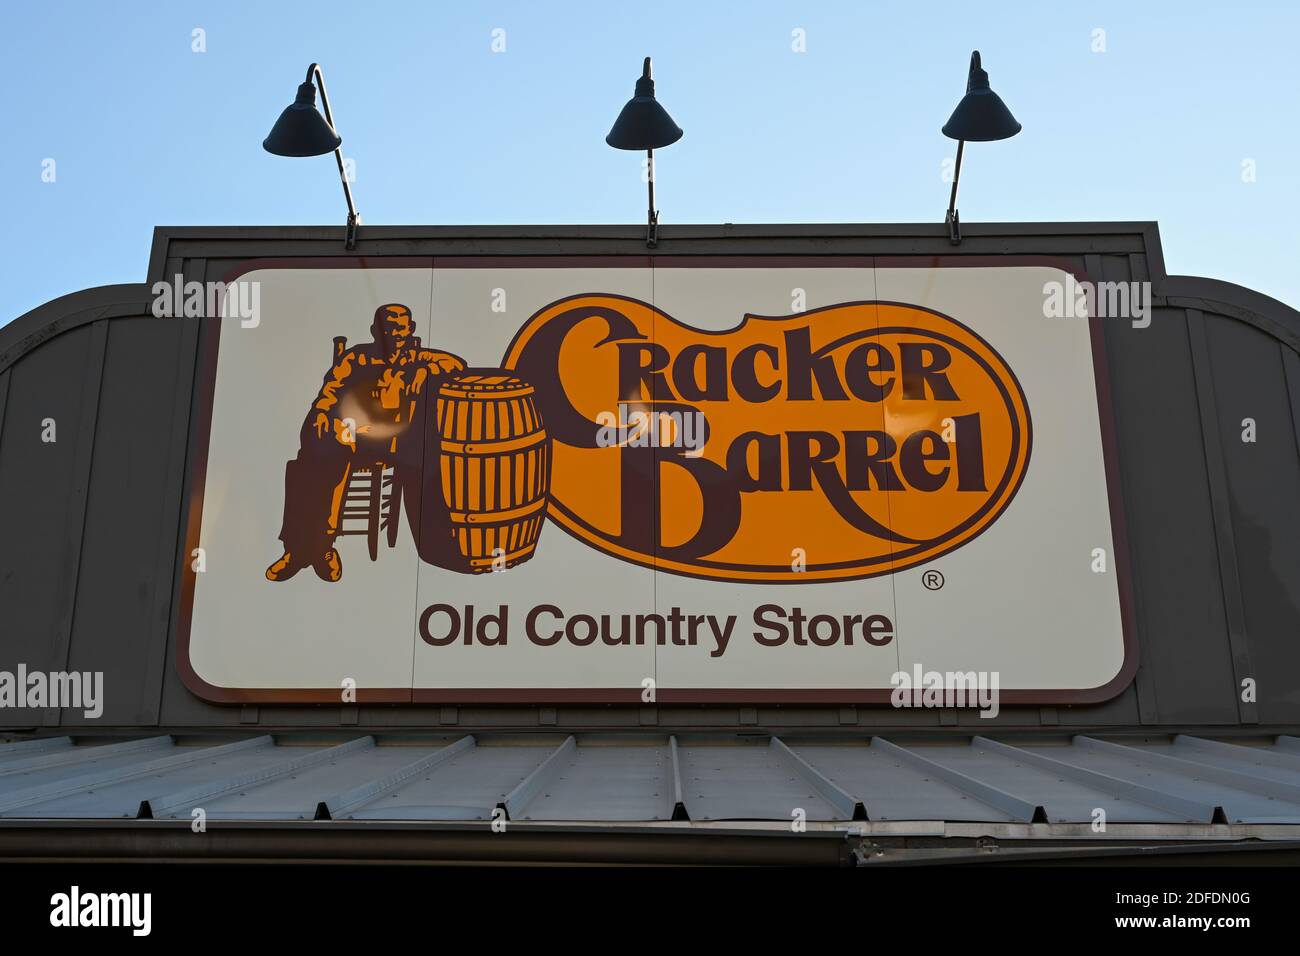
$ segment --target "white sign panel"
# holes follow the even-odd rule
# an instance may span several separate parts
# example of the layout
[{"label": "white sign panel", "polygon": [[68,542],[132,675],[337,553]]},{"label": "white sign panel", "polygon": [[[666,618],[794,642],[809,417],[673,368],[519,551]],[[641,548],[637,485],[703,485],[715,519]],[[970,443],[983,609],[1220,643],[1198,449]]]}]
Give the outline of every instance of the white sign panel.
[{"label": "white sign panel", "polygon": [[369,267],[335,261],[252,261],[231,278],[230,301],[257,301],[257,321],[212,320],[207,331],[194,456],[179,662],[188,687],[217,701],[532,702],[886,702],[905,675],[992,679],[1004,702],[1089,702],[1113,696],[1131,679],[1137,656],[1125,625],[1128,591],[1099,319],[1048,317],[1045,303],[1075,281],[1065,264],[1039,258],[970,262],[850,257],[413,258]]}]

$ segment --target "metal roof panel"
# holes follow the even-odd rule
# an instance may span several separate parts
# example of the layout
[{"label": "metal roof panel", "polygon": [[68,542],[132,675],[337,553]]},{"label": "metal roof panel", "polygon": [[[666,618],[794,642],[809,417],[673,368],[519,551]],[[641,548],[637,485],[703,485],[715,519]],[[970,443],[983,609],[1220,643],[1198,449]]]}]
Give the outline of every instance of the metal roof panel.
[{"label": "metal roof panel", "polygon": [[130,819],[139,813],[181,821],[201,806],[211,819],[289,821],[328,819],[435,821],[490,820],[499,806],[515,821],[577,823],[653,823],[667,820],[792,822],[800,809],[809,822],[874,821],[948,821],[956,823],[1092,823],[1099,807],[1114,824],[1208,824],[1225,816],[1229,822],[1300,823],[1300,751],[1287,741],[1246,745],[1185,736],[1133,743],[1079,736],[1063,742],[1008,743],[980,736],[902,743],[883,737],[808,742],[755,735],[688,740],[608,734],[536,738],[491,733],[417,743],[397,735],[381,741],[365,734],[341,741],[332,736],[259,737],[180,745],[168,736],[94,745],[53,738],[0,746],[0,817],[22,820]]}]

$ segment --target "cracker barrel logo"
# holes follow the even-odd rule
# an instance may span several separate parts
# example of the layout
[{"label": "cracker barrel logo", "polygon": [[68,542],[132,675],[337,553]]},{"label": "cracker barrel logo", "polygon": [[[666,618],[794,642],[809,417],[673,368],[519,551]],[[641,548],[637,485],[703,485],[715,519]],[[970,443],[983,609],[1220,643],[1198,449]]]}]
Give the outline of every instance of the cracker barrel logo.
[{"label": "cracker barrel logo", "polygon": [[326,582],[343,577],[338,537],[365,535],[371,560],[396,543],[404,515],[421,561],[463,574],[503,570],[533,558],[547,517],[584,542],[618,558],[673,573],[718,580],[777,583],[850,580],[887,574],[932,560],[976,538],[1006,509],[1024,477],[1032,445],[1029,409],[1016,377],[991,345],[956,320],[917,306],[885,302],[850,302],[783,317],[748,316],[728,332],[707,332],[690,327],[638,300],[607,294],[581,294],[551,304],[530,318],[509,347],[500,368],[468,368],[465,359],[422,343],[407,305],[384,304],[373,313],[370,342],[349,346],[341,336],[300,431],[298,456],[286,463],[281,555],[264,572],[269,581],[284,582],[309,565]]},{"label": "cracker barrel logo", "polygon": [[890,302],[850,302],[783,317],[748,316],[728,332],[708,332],[690,327],[638,300],[587,293],[542,308],[518,333],[502,364],[532,385],[552,448],[548,516],[575,537],[618,558],[675,573],[718,580],[779,583],[860,579],[911,568],[960,547],[987,529],[1008,506],[1023,479],[1030,457],[1031,423],[1025,396],[1011,369],[989,343],[954,319],[920,307]]}]

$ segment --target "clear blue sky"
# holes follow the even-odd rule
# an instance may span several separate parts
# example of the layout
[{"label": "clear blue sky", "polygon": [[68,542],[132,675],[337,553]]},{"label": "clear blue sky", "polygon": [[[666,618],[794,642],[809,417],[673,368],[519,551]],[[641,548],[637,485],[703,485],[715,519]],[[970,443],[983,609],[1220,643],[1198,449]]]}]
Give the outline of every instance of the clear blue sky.
[{"label": "clear blue sky", "polygon": [[[1300,307],[1300,2],[1173,0],[1105,3],[831,2],[392,2],[51,2],[6,3],[0,16],[0,116],[3,122],[0,324],[53,297],[85,287],[143,280],[153,225],[342,223],[344,206],[330,157],[293,161],[266,154],[259,145],[313,59],[323,64],[346,154],[357,162],[357,202],[367,224],[568,223],[640,222],[645,214],[638,155],[608,149],[602,139],[633,86],[643,55],[654,56],[659,96],[687,135],[657,160],[663,222],[940,222],[948,198],[940,167],[954,146],[938,132],[963,91],[969,52],[980,48],[993,85],[1026,127],[1020,137],[968,149],[959,202],[964,220],[1159,220],[1169,271],[1233,280]],[[206,53],[192,53],[191,30],[206,30]],[[806,30],[807,53],[791,51],[794,29]],[[40,180],[46,158],[57,161],[55,183]],[[506,52],[490,50],[495,28],[505,29]],[[1092,52],[1095,28],[1105,29],[1106,53]],[[1242,161],[1255,161],[1256,182],[1242,182]]]}]

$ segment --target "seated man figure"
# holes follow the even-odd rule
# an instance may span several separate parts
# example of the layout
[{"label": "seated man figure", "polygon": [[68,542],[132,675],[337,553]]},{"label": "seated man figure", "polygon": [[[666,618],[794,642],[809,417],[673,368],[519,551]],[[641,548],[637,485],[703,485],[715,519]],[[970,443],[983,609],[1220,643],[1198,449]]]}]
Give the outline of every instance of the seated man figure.
[{"label": "seated man figure", "polygon": [[337,534],[347,480],[354,468],[393,466],[395,481],[400,482],[412,533],[419,547],[421,535],[419,512],[423,496],[421,476],[426,462],[426,434],[432,431],[437,379],[466,367],[463,360],[449,353],[424,348],[414,334],[415,326],[408,306],[390,303],[377,308],[371,327],[372,342],[340,350],[302,426],[298,456],[286,464],[284,514],[280,537],[285,551],[265,572],[270,581],[285,581],[309,564],[324,581],[335,582],[342,577],[341,561],[332,541]]}]

